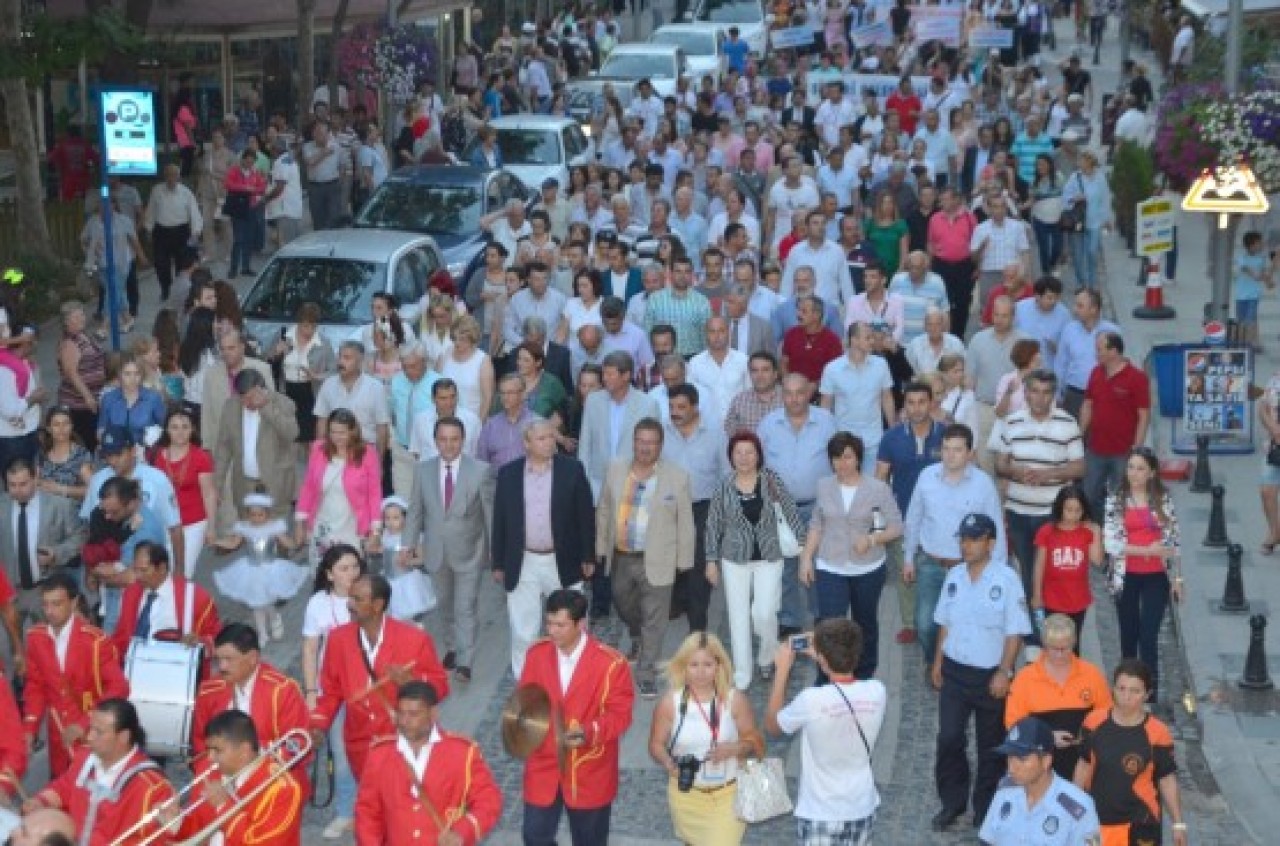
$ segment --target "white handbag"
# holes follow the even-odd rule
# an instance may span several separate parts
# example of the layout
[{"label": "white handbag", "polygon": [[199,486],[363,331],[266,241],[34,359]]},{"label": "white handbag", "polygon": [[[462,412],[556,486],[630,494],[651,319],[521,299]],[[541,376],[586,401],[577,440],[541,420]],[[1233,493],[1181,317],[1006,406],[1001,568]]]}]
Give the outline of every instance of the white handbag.
[{"label": "white handbag", "polygon": [[802,547],[787,520],[780,504],[775,502],[773,507],[776,520],[778,537],[781,554],[786,558],[796,557],[801,553]]},{"label": "white handbag", "polygon": [[740,766],[737,781],[737,791],[734,804],[734,811],[738,818],[748,823],[758,823],[792,812],[793,806],[788,794],[783,762],[778,758],[766,758],[762,760],[749,759]]}]

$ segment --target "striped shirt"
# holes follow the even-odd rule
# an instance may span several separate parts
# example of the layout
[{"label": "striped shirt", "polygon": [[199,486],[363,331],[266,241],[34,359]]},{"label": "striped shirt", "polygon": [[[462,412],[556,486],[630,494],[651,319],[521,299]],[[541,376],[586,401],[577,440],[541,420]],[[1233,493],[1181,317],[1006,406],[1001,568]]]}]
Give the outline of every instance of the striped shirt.
[{"label": "striped shirt", "polygon": [[670,324],[676,331],[677,353],[688,358],[705,350],[705,325],[712,315],[709,300],[695,290],[688,290],[681,296],[672,289],[666,288],[650,295],[645,311],[645,331],[651,331],[655,325]]},{"label": "striped shirt", "polygon": [[[1055,406],[1047,419],[1037,420],[1027,408],[1014,412],[997,422],[987,447],[994,453],[1008,454],[1013,461],[1039,469],[1063,467],[1084,457],[1083,441],[1078,423],[1065,411]],[[1063,484],[1029,485],[1010,478],[1006,494],[1006,508],[1012,512],[1028,516],[1044,516],[1050,514],[1052,505]]]},{"label": "striped shirt", "polygon": [[740,431],[756,432],[761,421],[771,412],[782,407],[782,388],[778,384],[772,391],[762,394],[751,388],[738,393],[731,402],[724,418],[724,429],[728,438]]},{"label": "striped shirt", "polygon": [[970,245],[972,253],[981,250],[980,271],[985,272],[1000,272],[1013,263],[1020,262],[1023,254],[1029,252],[1029,243],[1027,237],[1025,224],[1007,216],[1002,222],[998,223],[993,219],[986,220],[975,229]]},{"label": "striped shirt", "polygon": [[618,546],[623,552],[640,553],[644,551],[649,519],[649,508],[655,480],[651,478],[640,480],[632,474],[628,474],[626,495],[619,504],[616,535],[620,540]]}]

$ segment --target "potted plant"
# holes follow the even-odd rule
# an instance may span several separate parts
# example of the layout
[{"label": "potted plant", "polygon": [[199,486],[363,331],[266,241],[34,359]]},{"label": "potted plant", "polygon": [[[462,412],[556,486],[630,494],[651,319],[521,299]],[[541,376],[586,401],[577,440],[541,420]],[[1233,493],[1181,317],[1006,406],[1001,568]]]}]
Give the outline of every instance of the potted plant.
[{"label": "potted plant", "polygon": [[1132,141],[1119,141],[1113,161],[1111,184],[1113,199],[1113,210],[1118,230],[1132,252],[1134,248],[1136,235],[1136,204],[1150,198],[1155,188],[1155,163],[1151,153],[1144,147]]}]

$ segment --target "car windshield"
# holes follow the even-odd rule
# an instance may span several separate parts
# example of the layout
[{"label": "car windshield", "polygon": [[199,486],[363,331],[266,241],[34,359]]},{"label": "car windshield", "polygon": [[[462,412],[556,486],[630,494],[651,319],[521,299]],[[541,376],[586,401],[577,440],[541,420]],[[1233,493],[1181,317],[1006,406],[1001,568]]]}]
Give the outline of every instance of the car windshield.
[{"label": "car windshield", "polygon": [[431,185],[393,179],[383,183],[360,212],[355,222],[357,227],[390,229],[433,234],[473,233],[479,229],[479,222],[483,213],[482,200],[482,188],[479,184]]},{"label": "car windshield", "polygon": [[670,45],[683,48],[684,52],[691,56],[713,56],[716,52],[715,38],[712,34],[704,32],[677,30],[655,32],[650,40],[654,43]]},{"label": "car windshield", "polygon": [[675,78],[674,63],[670,55],[631,53],[611,55],[600,71],[601,76],[613,76],[632,79],[653,78]]},{"label": "car windshield", "polygon": [[271,262],[245,298],[242,308],[245,317],[266,320],[292,321],[300,305],[311,301],[319,307],[324,323],[352,324],[359,322],[355,315],[367,315],[370,311],[372,294],[383,289],[387,265],[380,263],[320,257],[300,256],[277,258]]},{"label": "car windshield", "polygon": [[497,130],[497,145],[501,152],[504,165],[551,165],[563,163],[558,140],[558,129],[519,129],[503,127]]},{"label": "car windshield", "polygon": [[704,5],[704,16],[706,20],[718,23],[759,23],[763,20],[760,1],[756,0],[708,0]]}]

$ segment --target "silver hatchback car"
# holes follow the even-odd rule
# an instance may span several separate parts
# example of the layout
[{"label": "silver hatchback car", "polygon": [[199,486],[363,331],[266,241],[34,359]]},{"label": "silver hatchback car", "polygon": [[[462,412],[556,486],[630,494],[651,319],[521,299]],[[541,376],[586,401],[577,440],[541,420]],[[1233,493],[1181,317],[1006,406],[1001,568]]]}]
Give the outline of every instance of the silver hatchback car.
[{"label": "silver hatchback car", "polygon": [[263,349],[271,349],[283,330],[294,325],[297,309],[306,302],[316,303],[321,312],[320,334],[333,346],[358,335],[360,328],[371,321],[371,299],[376,292],[393,293],[400,305],[401,318],[416,322],[430,278],[444,266],[439,248],[431,237],[415,233],[386,230],[350,229],[311,232],[288,244],[271,258],[241,301],[248,335]]}]

